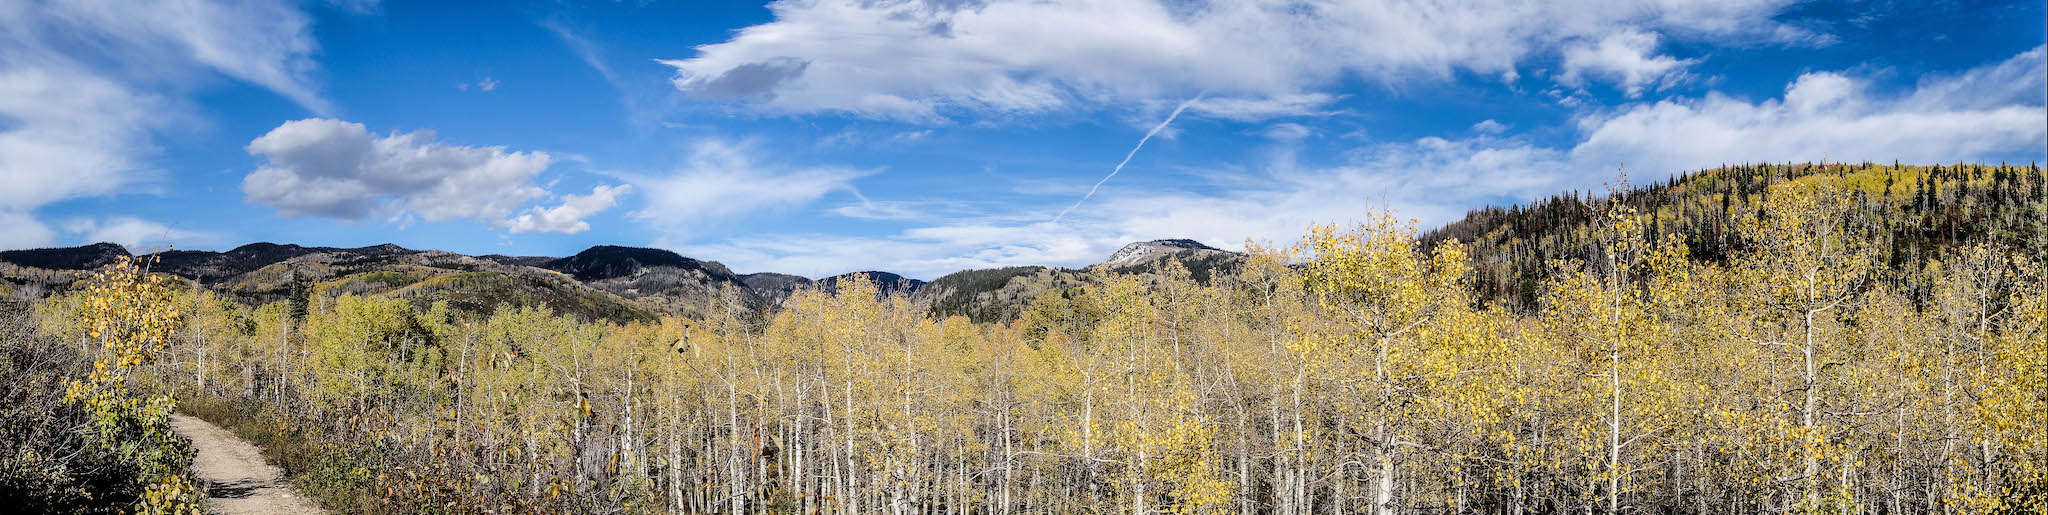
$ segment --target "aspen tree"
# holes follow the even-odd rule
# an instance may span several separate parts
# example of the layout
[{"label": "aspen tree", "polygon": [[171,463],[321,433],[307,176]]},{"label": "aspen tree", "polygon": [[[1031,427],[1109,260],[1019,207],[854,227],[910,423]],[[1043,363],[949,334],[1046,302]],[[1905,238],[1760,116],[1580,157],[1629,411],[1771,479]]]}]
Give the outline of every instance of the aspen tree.
[{"label": "aspen tree", "polygon": [[[1336,349],[1364,360],[1370,402],[1363,410],[1365,420],[1374,428],[1364,439],[1373,448],[1377,478],[1371,503],[1376,513],[1393,513],[1400,505],[1394,496],[1402,450],[1418,445],[1406,423],[1410,415],[1407,399],[1417,394],[1400,383],[1420,366],[1429,366],[1415,359],[1417,340],[1408,333],[1431,322],[1445,310],[1459,308],[1465,262],[1448,259],[1432,263],[1416,247],[1412,224],[1401,224],[1390,215],[1381,213],[1351,231],[1341,231],[1335,226],[1315,227],[1302,244],[1310,260],[1304,275],[1323,307],[1345,322],[1344,330],[1333,336]],[[1444,252],[1460,253],[1452,247]]]},{"label": "aspen tree", "polygon": [[1816,507],[1820,500],[1821,463],[1831,445],[1823,403],[1829,393],[1825,367],[1840,358],[1838,324],[1831,318],[1858,299],[1873,265],[1866,244],[1850,236],[1840,194],[1830,186],[1812,183],[1788,183],[1766,201],[1768,215],[1746,221],[1746,229],[1756,247],[1737,262],[1757,315],[1759,334],[1750,338],[1758,344],[1792,353],[1793,389],[1799,396],[1794,412],[1797,424],[1799,505]]},{"label": "aspen tree", "polygon": [[63,398],[86,409],[89,429],[85,434],[93,446],[111,451],[119,460],[137,465],[142,495],[134,509],[146,513],[199,513],[197,481],[187,470],[191,459],[190,448],[171,432],[167,418],[176,401],[167,395],[139,395],[131,389],[136,375],[164,351],[183,320],[164,277],[151,274],[124,255],[91,275],[79,307],[85,336],[101,344],[88,376],[69,382]]}]

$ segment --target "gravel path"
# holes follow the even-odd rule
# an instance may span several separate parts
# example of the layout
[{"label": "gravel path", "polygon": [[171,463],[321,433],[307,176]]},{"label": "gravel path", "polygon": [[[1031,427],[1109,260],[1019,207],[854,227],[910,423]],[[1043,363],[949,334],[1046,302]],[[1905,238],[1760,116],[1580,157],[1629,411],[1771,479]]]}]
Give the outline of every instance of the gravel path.
[{"label": "gravel path", "polygon": [[175,431],[191,440],[197,452],[193,468],[198,477],[207,484],[206,512],[222,514],[250,514],[325,513],[318,506],[292,488],[284,479],[280,470],[266,462],[258,448],[228,431],[203,420],[185,415],[172,415],[171,422]]}]

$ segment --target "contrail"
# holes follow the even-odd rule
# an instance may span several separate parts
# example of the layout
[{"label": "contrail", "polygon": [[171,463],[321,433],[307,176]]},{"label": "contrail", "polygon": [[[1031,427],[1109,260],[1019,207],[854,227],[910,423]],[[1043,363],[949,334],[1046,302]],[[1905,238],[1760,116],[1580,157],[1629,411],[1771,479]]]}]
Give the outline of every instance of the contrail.
[{"label": "contrail", "polygon": [[1193,102],[1200,99],[1202,95],[1197,96],[1179,104],[1167,118],[1154,127],[1144,135],[1133,149],[1113,168],[1112,172],[1099,181],[1076,203],[1060,212],[1051,222],[1057,223],[1063,219],[1064,215],[1079,206],[1091,197],[1103,183],[1116,175],[1124,167],[1149,139],[1165,128]]}]

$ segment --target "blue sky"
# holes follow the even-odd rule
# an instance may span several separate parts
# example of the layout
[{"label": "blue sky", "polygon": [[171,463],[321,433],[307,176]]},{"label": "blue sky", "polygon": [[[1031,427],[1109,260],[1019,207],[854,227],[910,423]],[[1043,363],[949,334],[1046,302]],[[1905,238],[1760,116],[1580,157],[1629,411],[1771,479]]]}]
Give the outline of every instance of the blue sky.
[{"label": "blue sky", "polygon": [[1384,207],[1434,227],[1476,207],[1602,187],[1622,165],[1638,181],[1729,162],[1782,161],[2033,162],[2048,153],[2041,2],[1792,2],[1777,0],[1366,2],[817,1],[746,5],[712,2],[518,3],[214,0],[159,2],[0,0],[0,249],[112,241],[137,248],[221,249],[259,240],[345,247],[384,243],[473,254],[566,255],[595,244],[658,246],[749,272],[774,271],[814,276],[877,268],[928,279],[959,269],[1026,264],[1077,266],[1099,261],[1127,241],[1185,237],[1232,249],[1253,240],[1290,244],[1312,223],[1342,222]]}]

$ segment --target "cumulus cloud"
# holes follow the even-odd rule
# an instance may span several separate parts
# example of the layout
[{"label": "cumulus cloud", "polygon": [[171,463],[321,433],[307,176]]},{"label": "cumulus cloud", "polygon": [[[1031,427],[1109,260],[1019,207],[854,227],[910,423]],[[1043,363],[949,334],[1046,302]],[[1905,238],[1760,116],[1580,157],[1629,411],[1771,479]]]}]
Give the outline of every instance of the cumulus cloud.
[{"label": "cumulus cloud", "polygon": [[[1867,80],[1835,72],[1804,73],[1787,87],[1781,98],[1749,102],[1714,93],[1697,100],[1675,99],[1631,106],[1608,115],[1591,116],[1579,121],[1586,138],[1572,150],[1572,157],[1579,163],[1627,163],[1630,169],[1666,174],[1737,161],[1862,161],[1953,162],[2016,155],[2032,158],[2048,147],[2048,112],[2042,89],[2044,70],[2043,50],[2039,47],[2007,60],[1953,76],[1928,78],[1904,96],[1875,93]],[[2011,79],[2015,84],[1994,83]]]},{"label": "cumulus cloud", "polygon": [[762,161],[754,155],[757,150],[751,143],[705,140],[696,144],[682,166],[668,174],[627,177],[644,192],[645,208],[634,213],[633,217],[650,223],[662,230],[669,241],[679,241],[700,230],[709,223],[765,210],[790,208],[810,203],[833,191],[843,190],[852,191],[851,181],[875,172],[841,167],[800,167]]},{"label": "cumulus cloud", "polygon": [[1320,87],[1352,77],[1383,83],[1440,79],[1459,72],[1514,77],[1523,62],[1553,54],[1560,46],[1636,27],[1695,40],[1797,42],[1814,36],[1772,20],[1789,0],[1650,0],[1609,3],[1484,1],[1449,4],[1420,0],[1362,2],[1261,0],[1191,4],[1166,2],[1089,0],[949,2],[824,0],[774,2],[772,21],[742,29],[729,41],[697,47],[695,57],[659,61],[675,69],[676,88],[705,98],[752,103],[771,111],[799,113],[831,112],[914,121],[937,121],[957,112],[1035,114],[1091,105],[1189,97],[1206,90],[1218,99],[1195,107],[1195,113],[1242,119],[1317,112],[1329,99],[1314,92]]},{"label": "cumulus cloud", "polygon": [[1646,87],[1663,87],[1684,78],[1683,69],[1697,62],[1657,54],[1658,34],[1630,29],[1608,35],[1595,42],[1583,42],[1569,46],[1563,51],[1563,72],[1559,78],[1560,82],[1575,86],[1583,85],[1589,76],[1614,82],[1630,97],[1638,97]]},{"label": "cumulus cloud", "polygon": [[87,0],[62,2],[0,2],[0,175],[8,179],[0,188],[0,219],[8,220],[9,233],[0,246],[14,247],[48,245],[53,232],[33,215],[41,207],[69,199],[114,194],[150,180],[154,173],[144,164],[154,152],[149,136],[187,115],[180,90],[215,73],[261,86],[316,112],[331,108],[311,79],[313,44],[309,18],[291,2],[257,1],[126,2]]},{"label": "cumulus cloud", "polygon": [[574,234],[589,230],[590,226],[584,219],[599,212],[609,209],[615,205],[618,197],[632,190],[630,185],[599,185],[590,194],[565,196],[561,204],[551,208],[536,207],[508,221],[506,225],[511,233],[539,232],[550,232]]},{"label": "cumulus cloud", "polygon": [[362,124],[332,119],[317,118],[287,122],[249,143],[247,150],[267,162],[245,178],[241,186],[249,202],[274,207],[285,217],[322,216],[354,221],[379,213],[398,218],[416,215],[430,221],[468,218],[500,226],[514,209],[547,193],[530,181],[552,162],[546,152],[509,151],[503,146],[482,147],[462,146],[436,142],[430,130],[374,136]]},{"label": "cumulus cloud", "polygon": [[1877,94],[1865,79],[1834,72],[1811,72],[1788,84],[1781,97],[1748,102],[1719,95],[1633,105],[1612,112],[1586,114],[1578,120],[1580,139],[1570,146],[1547,146],[1475,126],[1476,135],[1460,138],[1431,137],[1359,147],[1334,166],[1303,166],[1285,152],[1255,171],[1261,181],[1227,181],[1183,190],[1106,187],[1088,208],[1073,211],[1060,224],[1041,221],[1062,204],[1056,200],[1033,210],[1006,209],[1007,215],[963,216],[919,224],[883,238],[854,238],[814,234],[765,234],[678,246],[681,250],[728,262],[743,270],[783,270],[824,276],[858,269],[883,269],[927,279],[962,269],[1022,265],[1080,266],[1097,262],[1131,241],[1186,237],[1224,248],[1238,248],[1248,238],[1285,244],[1296,241],[1310,224],[1352,221],[1373,207],[1390,209],[1426,229],[1449,222],[1480,205],[1521,202],[1571,189],[1597,190],[1624,161],[1634,177],[1657,177],[1729,163],[1831,160],[1941,162],[1992,160],[2009,155],[2038,160],[2048,145],[2043,93],[2043,50],[2038,48],[2010,59],[1954,75],[1923,80],[1909,92]]},{"label": "cumulus cloud", "polygon": [[43,223],[27,213],[0,210],[0,225],[8,228],[4,231],[0,231],[0,249],[14,249],[48,247],[52,241],[52,231]]}]

